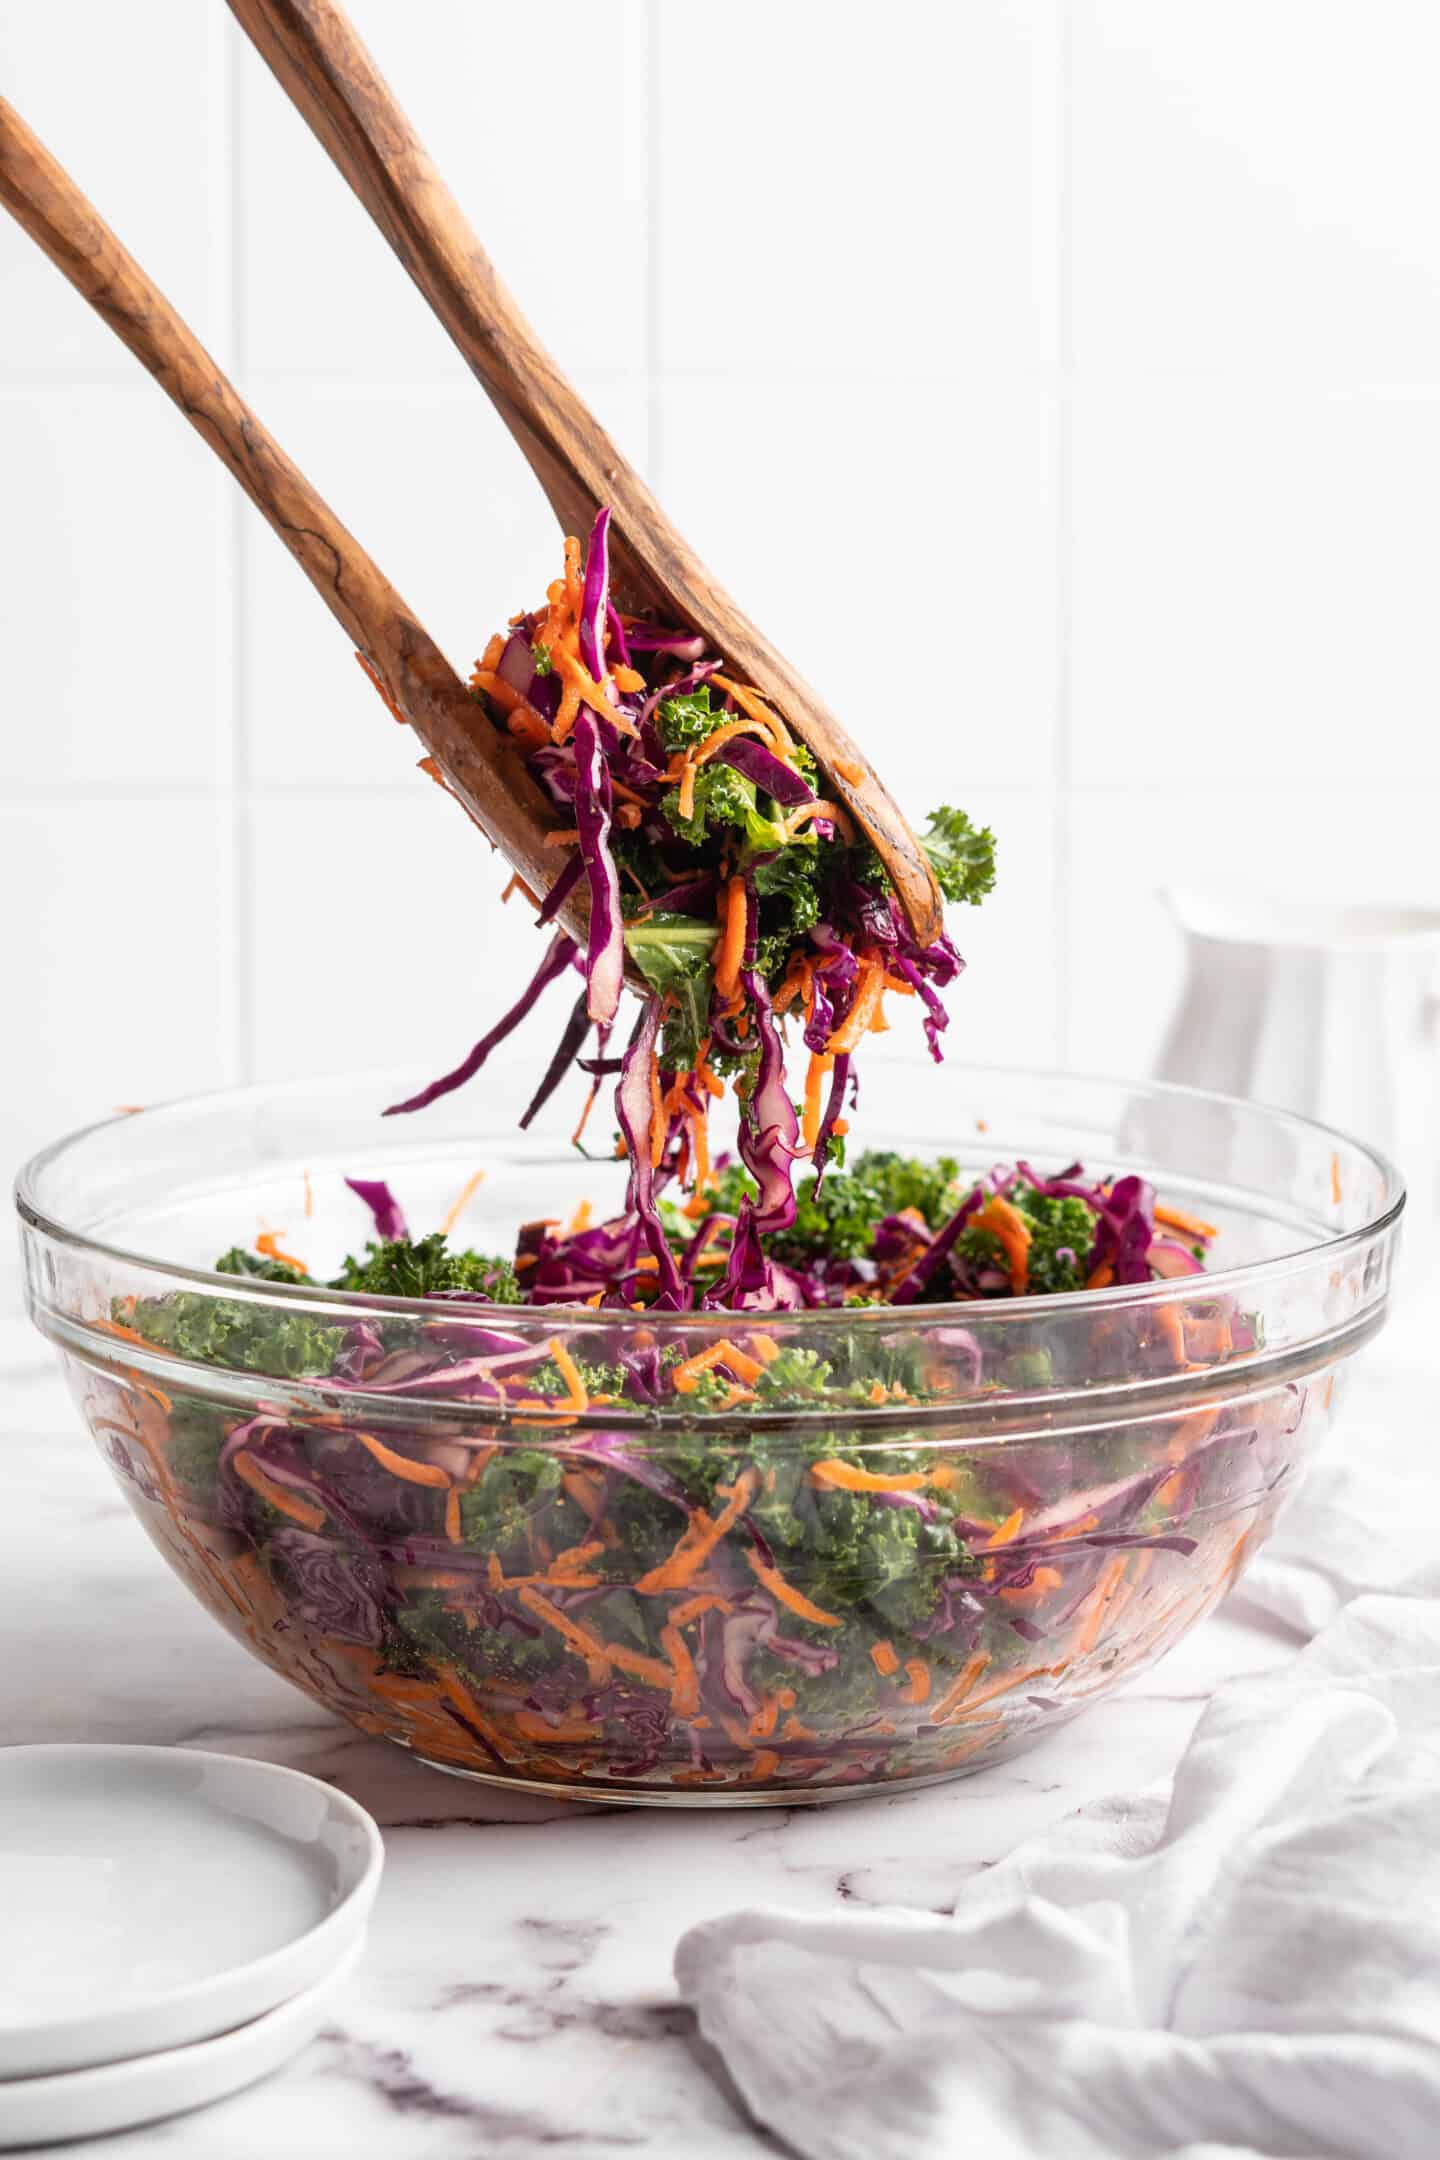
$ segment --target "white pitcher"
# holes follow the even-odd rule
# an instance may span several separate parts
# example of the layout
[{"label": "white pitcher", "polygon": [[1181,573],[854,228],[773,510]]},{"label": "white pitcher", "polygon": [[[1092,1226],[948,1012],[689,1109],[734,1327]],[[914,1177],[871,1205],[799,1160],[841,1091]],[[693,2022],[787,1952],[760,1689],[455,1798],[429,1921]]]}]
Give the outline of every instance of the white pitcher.
[{"label": "white pitcher", "polygon": [[1410,1193],[1407,1234],[1412,1253],[1429,1245],[1440,1214],[1440,912],[1312,904],[1191,887],[1166,891],[1164,897],[1186,940],[1188,975],[1158,1061],[1158,1077],[1228,1092],[1307,1114],[1377,1146],[1399,1164]]}]

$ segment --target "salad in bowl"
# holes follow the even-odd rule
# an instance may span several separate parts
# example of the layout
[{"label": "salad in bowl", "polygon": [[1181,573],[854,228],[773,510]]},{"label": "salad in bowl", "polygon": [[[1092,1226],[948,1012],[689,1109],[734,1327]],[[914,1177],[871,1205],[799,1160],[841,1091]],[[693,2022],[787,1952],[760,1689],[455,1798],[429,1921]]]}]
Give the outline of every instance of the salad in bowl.
[{"label": "salad in bowl", "polygon": [[[59,1348],[85,1416],[147,1530],[205,1605],[271,1667],[355,1724],[447,1769],[533,1788],[625,1800],[724,1803],[826,1799],[975,1768],[1040,1736],[1164,1651],[1220,1597],[1258,1547],[1332,1407],[1340,1367],[1382,1319],[1402,1194],[1388,1165],[1338,1134],[1224,1098],[1061,1076],[953,1070],[940,1062],[962,960],[946,934],[920,944],[876,853],[772,707],[684,631],[620,615],[610,601],[605,512],[545,597],[490,641],[473,674],[477,725],[506,735],[555,809],[556,878],[529,901],[548,943],[530,986],[446,1074],[257,1090],[145,1112],[61,1142],[22,1172],[19,1194],[32,1314]],[[559,1040],[513,1132],[490,1129],[491,1057],[557,984],[573,991]],[[923,846],[947,899],[975,904],[994,882],[994,836],[949,807],[934,815]],[[855,1125],[862,1054],[896,1012],[918,1013],[926,1060],[866,1062],[863,1144]],[[553,1141],[528,1131],[567,1086],[577,1091]],[[552,925],[583,896],[585,937]],[[613,1079],[613,1131],[594,1111]]]}]

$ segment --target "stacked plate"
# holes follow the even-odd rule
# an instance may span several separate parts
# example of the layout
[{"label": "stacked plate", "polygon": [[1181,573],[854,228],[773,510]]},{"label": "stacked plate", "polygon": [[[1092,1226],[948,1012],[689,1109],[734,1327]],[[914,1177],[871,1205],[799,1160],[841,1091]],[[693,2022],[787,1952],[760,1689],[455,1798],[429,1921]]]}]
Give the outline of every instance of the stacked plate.
[{"label": "stacked plate", "polygon": [[59,1745],[0,1748],[0,2149],[100,2134],[170,2115],[230,2094],[277,2068],[314,2035],[359,1957],[384,1858],[378,1829],[358,1804],[310,1777],[262,1763],[179,1748]]}]

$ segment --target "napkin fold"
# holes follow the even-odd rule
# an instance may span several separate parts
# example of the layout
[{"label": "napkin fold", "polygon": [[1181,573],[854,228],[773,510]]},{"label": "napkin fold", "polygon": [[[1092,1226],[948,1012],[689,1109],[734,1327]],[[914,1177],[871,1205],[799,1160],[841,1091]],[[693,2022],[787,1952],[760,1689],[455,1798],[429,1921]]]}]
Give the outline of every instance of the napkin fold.
[{"label": "napkin fold", "polygon": [[1295,1627],[1323,1631],[1283,1670],[1224,1686],[1207,1707],[1172,1781],[1091,1807],[964,1885],[953,1919],[898,1911],[816,1918],[771,1911],[741,1911],[690,1930],[676,1950],[676,1979],[754,2116],[810,2160],[916,2160],[935,2153],[989,2160],[1369,2160],[1433,2160],[1440,2147],[1440,1565],[1427,1550],[1423,1483],[1413,1478],[1382,1479],[1349,1435],[1345,1452],[1319,1464],[1243,1594]]}]

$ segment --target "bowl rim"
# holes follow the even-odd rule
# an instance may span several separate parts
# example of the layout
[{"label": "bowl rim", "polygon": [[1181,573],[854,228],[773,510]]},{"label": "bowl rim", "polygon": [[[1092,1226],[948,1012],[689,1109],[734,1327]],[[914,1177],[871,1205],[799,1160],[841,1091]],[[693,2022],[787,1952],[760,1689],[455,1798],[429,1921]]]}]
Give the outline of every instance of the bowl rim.
[{"label": "bowl rim", "polygon": [[[1252,1099],[1167,1081],[1054,1067],[964,1062],[948,1069],[996,1082],[1045,1081],[1138,1090],[1181,1103],[1239,1110],[1356,1151],[1379,1173],[1391,1200],[1365,1223],[1272,1257],[1190,1276],[983,1302],[947,1301],[906,1308],[883,1305],[844,1308],[845,1326],[894,1327],[910,1314],[923,1327],[989,1325],[1013,1315],[1032,1320],[1062,1312],[1115,1310],[1207,1294],[1227,1295],[1331,1261],[1395,1229],[1405,1210],[1408,1192],[1398,1166],[1379,1148],[1319,1119]],[[93,1121],[57,1139],[25,1160],[12,1188],[16,1211],[27,1228],[73,1250],[167,1277],[203,1292],[266,1302],[435,1317],[433,1300],[334,1289],[320,1284],[290,1284],[190,1267],[93,1236],[50,1215],[33,1195],[34,1183],[69,1150],[115,1125],[259,1097],[275,1100],[364,1084],[382,1101],[399,1076],[394,1069],[322,1075],[203,1091]],[[563,1321],[567,1328],[637,1326],[724,1332],[737,1324],[734,1309],[632,1313],[575,1305],[500,1305],[477,1299],[465,1311],[496,1315],[511,1329]],[[839,1308],[787,1309],[772,1316],[790,1328],[835,1326]],[[929,1071],[929,1060],[905,1055],[886,1064]]]}]

